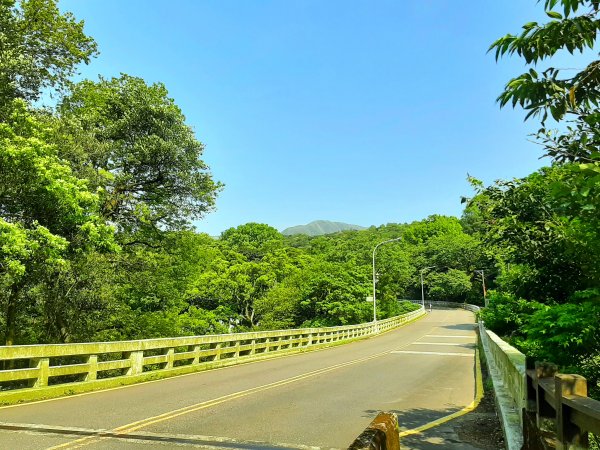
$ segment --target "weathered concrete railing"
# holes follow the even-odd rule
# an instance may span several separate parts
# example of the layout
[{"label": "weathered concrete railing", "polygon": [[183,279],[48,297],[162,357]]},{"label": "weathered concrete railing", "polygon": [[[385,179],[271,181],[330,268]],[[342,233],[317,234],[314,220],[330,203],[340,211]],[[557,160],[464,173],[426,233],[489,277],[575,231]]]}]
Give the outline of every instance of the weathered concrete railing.
[{"label": "weathered concrete railing", "polygon": [[229,365],[276,356],[286,352],[298,352],[375,335],[403,325],[425,314],[424,310],[420,309],[410,313],[373,323],[346,326],[242,333],[233,334],[94,343],[0,346],[0,362],[5,369],[0,371],[0,404],[8,404],[107,388]]},{"label": "weathered concrete railing", "polygon": [[[527,357],[526,382],[526,406],[523,412],[525,447],[532,450],[553,448],[560,449],[565,449],[589,448],[588,433],[600,434],[600,402],[587,397],[587,382],[584,377],[577,375],[558,374],[556,366],[536,363]],[[549,433],[543,429],[544,420],[549,420],[552,424],[551,428],[555,432]]]},{"label": "weathered concrete railing", "polygon": [[[507,450],[520,450],[523,443],[523,433],[522,412],[525,402],[525,356],[505,342],[492,332],[486,329],[482,321],[479,321],[479,335],[487,363],[488,369],[494,385],[496,405],[500,415]],[[424,305],[428,308],[430,302],[433,308],[463,308],[476,313],[480,310],[479,306],[463,303],[430,301]]]},{"label": "weathered concrete railing", "polygon": [[[584,377],[557,373],[556,366],[535,363],[509,344],[505,342],[494,333],[486,329],[483,322],[479,321],[480,337],[494,386],[497,403],[501,415],[506,445],[509,450],[522,448],[534,450],[551,448],[564,449],[589,448],[588,433],[600,434],[600,402],[587,397],[587,383]],[[476,312],[481,308],[473,305],[450,302],[432,302],[432,307],[459,307]],[[545,426],[544,422],[550,422],[549,426]]]},{"label": "weathered concrete railing", "polygon": [[480,320],[479,324],[480,332],[480,338],[486,357],[488,369],[494,385],[496,401],[501,418],[502,427],[504,432],[506,446],[508,450],[521,450],[523,443],[523,433],[522,412],[525,405],[525,356],[500,338],[494,333],[486,329]]},{"label": "weathered concrete railing", "polygon": [[468,310],[477,313],[481,308],[478,306],[465,303],[455,302],[437,301],[433,301],[425,300],[425,308],[427,309],[431,303],[433,308],[460,308]]},{"label": "weathered concrete railing", "polygon": [[389,412],[380,412],[365,430],[350,446],[347,450],[400,450],[399,429],[398,422],[396,414]]}]

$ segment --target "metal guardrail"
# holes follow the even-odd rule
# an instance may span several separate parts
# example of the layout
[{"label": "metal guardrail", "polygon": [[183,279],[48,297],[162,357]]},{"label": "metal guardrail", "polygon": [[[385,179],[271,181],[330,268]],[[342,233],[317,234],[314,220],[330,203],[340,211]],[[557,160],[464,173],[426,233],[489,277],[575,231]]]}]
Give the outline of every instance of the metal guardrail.
[{"label": "metal guardrail", "polygon": [[403,325],[426,313],[420,309],[403,315],[373,323],[345,326],[271,331],[113,342],[6,346],[0,347],[0,362],[5,369],[0,371],[0,404],[7,404],[100,389],[192,372],[275,356],[285,352],[297,352],[375,335]]}]

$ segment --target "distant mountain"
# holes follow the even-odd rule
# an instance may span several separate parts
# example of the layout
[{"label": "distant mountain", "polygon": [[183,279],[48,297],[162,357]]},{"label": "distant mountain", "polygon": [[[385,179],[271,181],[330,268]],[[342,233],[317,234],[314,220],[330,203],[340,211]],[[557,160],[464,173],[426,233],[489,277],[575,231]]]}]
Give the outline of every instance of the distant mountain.
[{"label": "distant mountain", "polygon": [[349,230],[362,230],[366,228],[361,226],[337,222],[318,220],[305,225],[294,226],[287,228],[280,233],[287,235],[305,234],[311,236],[316,236],[334,233]]}]

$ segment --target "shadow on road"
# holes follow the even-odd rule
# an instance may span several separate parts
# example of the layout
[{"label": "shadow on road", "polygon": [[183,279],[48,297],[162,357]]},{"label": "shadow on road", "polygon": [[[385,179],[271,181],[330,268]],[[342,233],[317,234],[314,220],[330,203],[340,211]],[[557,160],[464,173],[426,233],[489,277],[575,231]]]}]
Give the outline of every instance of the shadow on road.
[{"label": "shadow on road", "polygon": [[[421,432],[401,437],[401,450],[439,450],[443,449],[454,450],[491,450],[504,449],[504,440],[499,420],[497,416],[492,391],[487,391],[476,409],[464,415],[428,429]],[[441,418],[457,412],[459,408],[449,408],[442,410],[433,410],[422,408],[417,408],[403,411],[395,410],[390,411],[397,415],[401,433],[405,431],[414,429]],[[365,416],[373,418],[380,412],[373,410],[364,410]]]},{"label": "shadow on road", "polygon": [[[486,390],[482,399],[476,409],[468,413],[420,432],[401,437],[401,449],[406,450],[439,450],[443,449],[454,450],[489,450],[504,449],[504,437],[496,411],[493,390]],[[393,411],[397,416],[401,432],[414,429],[457,412],[459,408],[447,408],[443,410],[434,410],[418,408],[401,411]],[[463,324],[441,325],[440,329],[469,332],[477,329],[477,323],[464,323]],[[453,348],[464,348],[472,350],[477,346],[473,343],[463,343]],[[483,365],[482,370],[484,385],[488,375],[485,365]],[[366,411],[364,412],[374,416],[377,411]]]},{"label": "shadow on road", "polygon": [[466,323],[468,324],[464,324],[444,325],[439,327],[451,330],[471,331],[477,328],[477,324],[476,324]]}]

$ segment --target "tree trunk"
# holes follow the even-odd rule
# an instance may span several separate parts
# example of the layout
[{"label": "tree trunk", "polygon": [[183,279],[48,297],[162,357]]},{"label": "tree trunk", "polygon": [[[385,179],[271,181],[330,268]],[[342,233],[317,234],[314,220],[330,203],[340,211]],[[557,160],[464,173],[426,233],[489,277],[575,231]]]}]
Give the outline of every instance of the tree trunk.
[{"label": "tree trunk", "polygon": [[15,336],[16,324],[17,302],[18,298],[19,288],[14,285],[11,289],[8,299],[6,311],[5,324],[6,324],[5,339],[5,345],[9,346],[14,344]]}]

